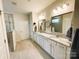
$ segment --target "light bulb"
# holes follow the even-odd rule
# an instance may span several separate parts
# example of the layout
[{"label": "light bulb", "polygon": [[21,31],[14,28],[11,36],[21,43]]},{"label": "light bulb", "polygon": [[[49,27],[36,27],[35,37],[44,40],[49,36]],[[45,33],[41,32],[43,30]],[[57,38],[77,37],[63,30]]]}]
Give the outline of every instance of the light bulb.
[{"label": "light bulb", "polygon": [[63,8],[65,11],[68,7],[68,5],[66,4],[65,5],[64,3]]},{"label": "light bulb", "polygon": [[55,13],[57,13],[57,10],[55,9],[52,11]]},{"label": "light bulb", "polygon": [[60,11],[63,9],[61,7],[57,7],[57,10]]},{"label": "light bulb", "polygon": [[41,16],[43,15],[39,16],[39,18],[40,20],[45,19],[45,16]]}]

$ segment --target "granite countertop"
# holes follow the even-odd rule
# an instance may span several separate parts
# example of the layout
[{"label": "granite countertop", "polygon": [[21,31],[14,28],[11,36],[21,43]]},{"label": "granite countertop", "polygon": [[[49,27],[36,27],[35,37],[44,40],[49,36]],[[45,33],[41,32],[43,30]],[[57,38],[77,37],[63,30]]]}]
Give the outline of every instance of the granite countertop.
[{"label": "granite countertop", "polygon": [[52,40],[53,41],[57,42],[66,46],[70,47],[71,45],[71,41],[68,40],[70,39],[63,37],[50,34],[37,32],[39,34]]}]

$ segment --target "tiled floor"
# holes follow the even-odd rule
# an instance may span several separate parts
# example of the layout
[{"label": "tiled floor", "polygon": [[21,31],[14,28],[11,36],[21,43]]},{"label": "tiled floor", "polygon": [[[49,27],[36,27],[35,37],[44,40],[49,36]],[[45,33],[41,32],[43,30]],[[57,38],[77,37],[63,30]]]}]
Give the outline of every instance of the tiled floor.
[{"label": "tiled floor", "polygon": [[32,41],[28,40],[23,40],[25,41],[18,42],[16,47],[16,51],[15,52],[11,52],[11,59],[53,59],[39,47],[34,43]]}]

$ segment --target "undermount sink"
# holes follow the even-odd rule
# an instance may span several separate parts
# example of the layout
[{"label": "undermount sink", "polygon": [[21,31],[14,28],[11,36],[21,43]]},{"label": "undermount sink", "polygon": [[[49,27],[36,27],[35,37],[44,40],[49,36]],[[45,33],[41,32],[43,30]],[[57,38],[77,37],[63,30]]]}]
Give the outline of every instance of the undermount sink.
[{"label": "undermount sink", "polygon": [[50,38],[56,38],[56,35],[49,35]]},{"label": "undermount sink", "polygon": [[59,37],[58,39],[64,42],[69,42],[69,40],[65,38]]},{"label": "undermount sink", "polygon": [[56,35],[51,35],[43,33],[43,35],[44,35],[50,38],[56,38]]}]

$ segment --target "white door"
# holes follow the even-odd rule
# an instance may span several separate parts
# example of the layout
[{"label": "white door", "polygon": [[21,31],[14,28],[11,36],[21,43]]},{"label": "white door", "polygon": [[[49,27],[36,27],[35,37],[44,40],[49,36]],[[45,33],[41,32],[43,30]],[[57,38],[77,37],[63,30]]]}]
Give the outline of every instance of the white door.
[{"label": "white door", "polygon": [[0,59],[7,59],[6,46],[4,40],[4,36],[3,31],[4,33],[3,29],[2,24],[1,14],[0,17]]}]

